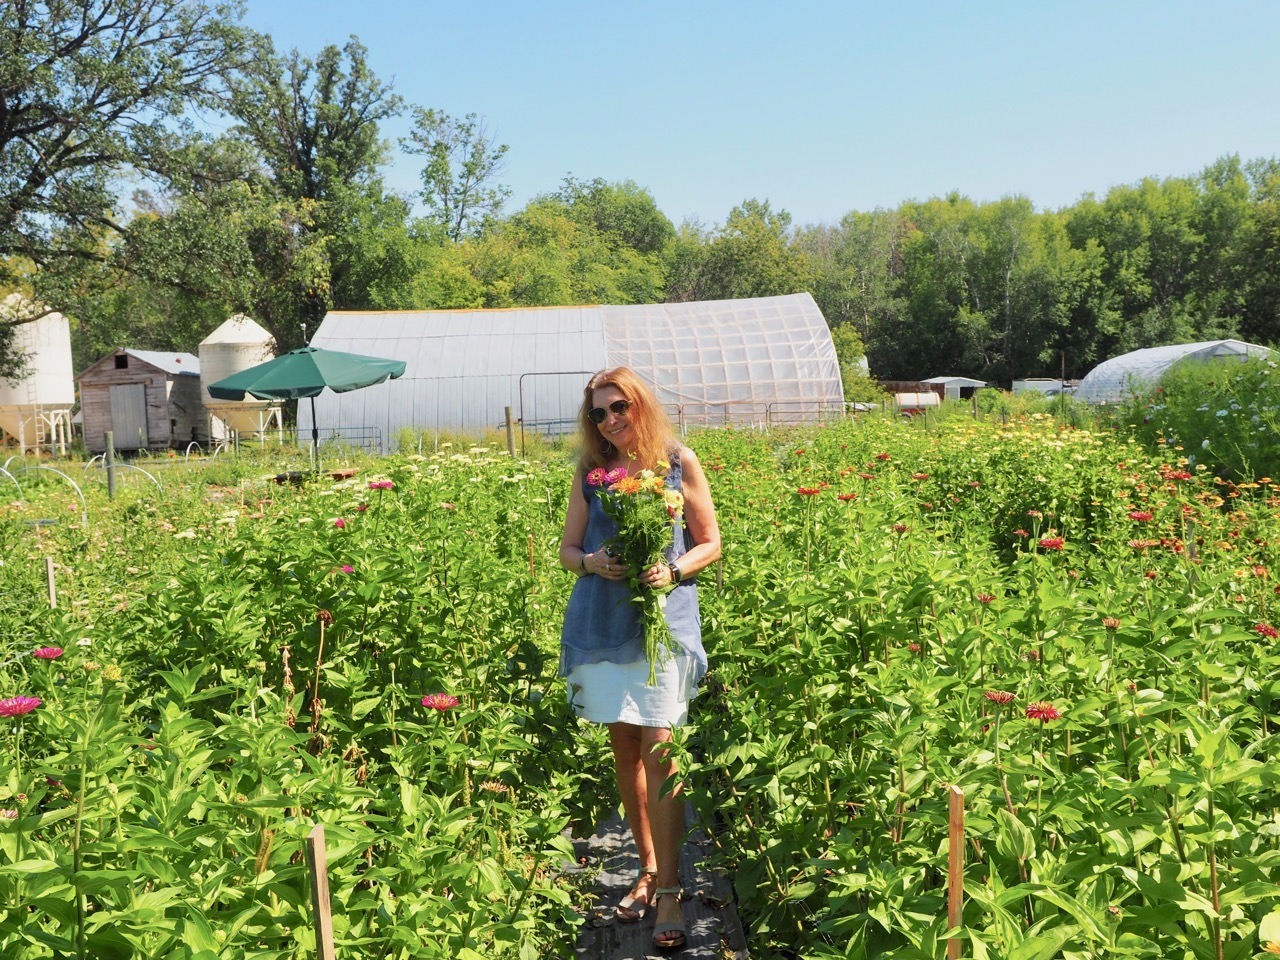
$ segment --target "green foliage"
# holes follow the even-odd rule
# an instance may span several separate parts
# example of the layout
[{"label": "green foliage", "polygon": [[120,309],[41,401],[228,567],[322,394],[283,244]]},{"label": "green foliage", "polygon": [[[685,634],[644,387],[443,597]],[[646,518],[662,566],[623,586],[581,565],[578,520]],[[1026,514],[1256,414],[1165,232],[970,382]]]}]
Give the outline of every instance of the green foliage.
[{"label": "green foliage", "polygon": [[[877,417],[786,431],[705,431],[692,439],[708,472],[725,546],[722,568],[702,573],[700,601],[713,671],[676,743],[692,801],[716,835],[714,863],[732,875],[754,955],[831,958],[942,955],[949,786],[965,791],[966,853],[963,933],[974,956],[1251,956],[1276,935],[1280,877],[1273,844],[1278,782],[1271,763],[1280,697],[1274,582],[1280,537],[1269,483],[1229,485],[1116,437],[1033,415],[984,423],[956,415],[925,425]],[[367,463],[359,480],[276,487],[251,468],[217,475],[170,463],[163,494],[142,486],[113,503],[90,485],[92,526],[27,521],[80,514],[66,485],[32,483],[28,502],[1,510],[0,696],[37,695],[45,704],[0,734],[0,835],[0,953],[23,960],[57,956],[311,956],[303,840],[316,821],[325,824],[338,950],[389,956],[567,957],[577,919],[565,829],[589,830],[613,803],[607,747],[569,716],[555,650],[570,582],[555,556],[574,463],[562,450],[535,464],[446,439],[439,447]],[[44,556],[57,563],[60,608],[45,604]],[[439,691],[460,697],[458,708],[429,711],[420,698]],[[39,646],[61,646],[58,659],[32,657]]]},{"label": "green foliage", "polygon": [[459,120],[435,109],[414,108],[414,130],[400,142],[408,154],[424,156],[426,162],[421,172],[423,184],[421,195],[429,210],[431,220],[442,228],[449,239],[456,241],[481,233],[495,222],[503,204],[510,195],[510,189],[495,182],[503,169],[508,146],[494,143],[483,120],[472,112]]},{"label": "green foliage", "polygon": [[1168,447],[1226,477],[1244,481],[1280,473],[1280,380],[1273,359],[1247,358],[1243,360],[1217,360],[1203,363],[1183,362],[1170,367],[1155,386],[1128,398],[1115,413],[1116,424],[1129,430],[1152,449]]}]

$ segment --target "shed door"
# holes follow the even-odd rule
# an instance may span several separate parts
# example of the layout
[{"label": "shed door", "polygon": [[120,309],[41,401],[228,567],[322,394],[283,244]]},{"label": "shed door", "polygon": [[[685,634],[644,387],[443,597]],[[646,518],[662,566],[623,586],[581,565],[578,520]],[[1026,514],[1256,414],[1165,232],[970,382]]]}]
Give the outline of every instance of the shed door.
[{"label": "shed door", "polygon": [[121,450],[145,449],[148,445],[146,395],[146,386],[143,382],[135,384],[115,385],[110,387],[111,424],[114,435],[113,439],[115,448]]}]

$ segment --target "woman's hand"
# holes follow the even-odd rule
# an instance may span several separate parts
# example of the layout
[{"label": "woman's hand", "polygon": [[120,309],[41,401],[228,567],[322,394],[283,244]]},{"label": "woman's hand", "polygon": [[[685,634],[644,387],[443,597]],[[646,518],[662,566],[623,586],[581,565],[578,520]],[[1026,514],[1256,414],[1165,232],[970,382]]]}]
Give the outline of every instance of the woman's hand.
[{"label": "woman's hand", "polygon": [[640,575],[640,583],[652,589],[663,589],[674,584],[672,573],[668,566],[665,562],[660,562],[649,567]]},{"label": "woman's hand", "polygon": [[619,560],[609,557],[605,550],[601,550],[594,553],[583,554],[583,567],[589,573],[598,575],[606,579],[616,581],[627,579],[627,566]]}]

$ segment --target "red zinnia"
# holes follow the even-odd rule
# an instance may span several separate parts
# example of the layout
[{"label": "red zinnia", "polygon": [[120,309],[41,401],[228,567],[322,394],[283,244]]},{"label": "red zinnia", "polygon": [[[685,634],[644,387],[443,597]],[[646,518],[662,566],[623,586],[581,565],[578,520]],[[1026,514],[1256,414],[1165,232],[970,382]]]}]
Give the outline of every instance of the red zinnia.
[{"label": "red zinnia", "polygon": [[920,653],[921,649],[920,644],[912,642],[908,644],[908,650],[912,653]]},{"label": "red zinnia", "polygon": [[981,593],[976,596],[976,598],[982,605],[989,605],[994,601],[995,597],[989,594]]},{"label": "red zinnia", "polygon": [[1256,632],[1265,637],[1272,639],[1280,638],[1280,630],[1270,624],[1264,623],[1259,623],[1254,628]]},{"label": "red zinnia", "polygon": [[881,461],[887,461],[891,460],[890,454],[886,452],[883,452],[876,454],[875,459]]},{"label": "red zinnia", "polygon": [[0,700],[0,717],[10,717],[24,715],[33,711],[41,705],[42,701],[35,697],[23,697],[22,696]]},{"label": "red zinnia", "polygon": [[1041,549],[1048,550],[1059,551],[1063,549],[1065,545],[1065,540],[1060,537],[1046,537],[1039,540],[1038,544]]},{"label": "red zinnia", "polygon": [[1061,718],[1060,712],[1050,703],[1042,701],[1030,703],[1026,708],[1025,713],[1027,719],[1036,720],[1043,722],[1047,722]]},{"label": "red zinnia", "polygon": [[923,481],[929,478],[931,474],[925,473],[912,473],[912,479],[919,481]]},{"label": "red zinnia", "polygon": [[837,494],[837,500],[847,502],[855,500],[857,495],[853,493],[844,493],[840,494]]},{"label": "red zinnia", "polygon": [[867,473],[859,473],[859,477],[864,480],[870,480],[875,479],[875,475]]},{"label": "red zinnia", "polygon": [[987,690],[983,695],[986,699],[999,705],[1005,705],[1011,702],[1015,699],[1015,694],[1011,692],[995,690]]},{"label": "red zinnia", "polygon": [[32,656],[40,659],[51,660],[56,659],[62,656],[64,651],[59,647],[48,646],[39,648],[33,651]]},{"label": "red zinnia", "polygon": [[455,707],[459,705],[459,699],[455,696],[443,693],[437,693],[428,695],[423,697],[421,702],[424,707],[442,712]]},{"label": "red zinnia", "polygon": [[1153,515],[1150,511],[1135,510],[1128,513],[1129,519],[1140,522],[1147,522],[1153,520]]},{"label": "red zinnia", "polygon": [[896,524],[891,528],[894,532],[899,534],[904,533],[909,529],[907,525],[903,524]]},{"label": "red zinnia", "polygon": [[805,496],[812,496],[820,493],[821,488],[817,487],[797,487],[797,494]]}]

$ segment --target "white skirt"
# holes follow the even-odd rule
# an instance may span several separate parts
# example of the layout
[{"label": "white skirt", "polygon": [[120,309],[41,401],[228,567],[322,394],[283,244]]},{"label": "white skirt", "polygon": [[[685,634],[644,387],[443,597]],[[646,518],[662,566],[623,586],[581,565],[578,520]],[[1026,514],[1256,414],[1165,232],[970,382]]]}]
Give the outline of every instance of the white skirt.
[{"label": "white skirt", "polygon": [[620,722],[639,726],[673,728],[686,722],[689,702],[697,692],[694,680],[698,666],[694,658],[686,655],[677,655],[668,659],[657,671],[657,685],[648,687],[649,665],[646,659],[628,664],[604,662],[581,665],[571,670],[567,678],[569,701],[579,717],[587,721],[606,724]]}]

